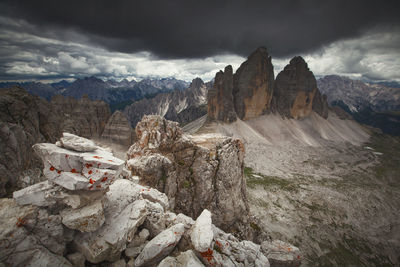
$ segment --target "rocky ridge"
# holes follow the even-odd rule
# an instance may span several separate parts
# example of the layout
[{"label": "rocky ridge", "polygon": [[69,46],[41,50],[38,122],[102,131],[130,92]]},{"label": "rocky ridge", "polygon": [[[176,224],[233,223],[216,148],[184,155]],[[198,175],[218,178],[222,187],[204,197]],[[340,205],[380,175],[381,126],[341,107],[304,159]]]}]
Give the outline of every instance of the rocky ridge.
[{"label": "rocky ridge", "polygon": [[48,180],[15,192],[14,199],[0,199],[0,262],[9,266],[32,265],[49,266],[84,266],[85,262],[113,266],[196,266],[271,266],[267,257],[271,257],[271,263],[295,266],[300,264],[301,256],[299,250],[284,243],[265,241],[260,245],[247,241],[242,241],[230,234],[224,232],[212,224],[212,214],[206,209],[202,211],[196,221],[186,215],[169,212],[169,201],[166,195],[153,188],[137,184],[138,178],[129,175],[124,169],[124,162],[115,158],[108,152],[96,146],[89,140],[77,136],[65,134],[56,144],[36,144],[35,148],[45,165],[45,175]]},{"label": "rocky ridge", "polygon": [[207,99],[207,93],[210,83],[204,83],[201,79],[197,78],[193,80],[188,89],[184,90],[175,90],[169,93],[165,93],[159,94],[154,97],[149,99],[145,98],[135,102],[125,108],[123,112],[130,122],[132,127],[135,127],[137,123],[141,120],[144,115],[159,115],[171,120],[177,121],[184,124],[194,120],[206,114],[205,106]]},{"label": "rocky ridge", "polygon": [[265,48],[261,47],[251,54],[248,58],[233,75],[231,66],[226,67],[224,72],[221,71],[216,74],[214,86],[209,92],[208,97],[208,118],[212,121],[214,120],[228,122],[234,122],[237,118],[244,120],[255,118],[273,111],[289,118],[302,118],[308,116],[312,110],[326,119],[328,115],[328,108],[326,98],[321,95],[317,87],[315,78],[313,74],[309,69],[305,61],[300,57],[293,58],[287,66],[278,75],[275,81],[271,58],[268,54]]}]

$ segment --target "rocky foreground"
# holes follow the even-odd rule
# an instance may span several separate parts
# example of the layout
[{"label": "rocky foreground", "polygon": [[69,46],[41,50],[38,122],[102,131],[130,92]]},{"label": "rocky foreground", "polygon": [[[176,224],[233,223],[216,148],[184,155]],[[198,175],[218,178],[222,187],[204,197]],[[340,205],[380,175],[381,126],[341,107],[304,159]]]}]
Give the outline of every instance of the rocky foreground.
[{"label": "rocky foreground", "polygon": [[[125,162],[116,158],[109,152],[97,146],[89,140],[73,135],[64,133],[63,137],[55,144],[44,143],[35,145],[34,149],[44,163],[44,174],[47,180],[15,192],[12,199],[0,199],[0,262],[7,266],[83,266],[89,262],[92,266],[268,266],[283,266],[296,266],[300,264],[301,256],[297,248],[278,240],[272,241],[266,240],[259,245],[250,241],[240,240],[232,234],[223,231],[212,223],[216,216],[207,209],[203,209],[195,221],[182,213],[177,214],[171,211],[170,201],[166,195],[151,187],[139,185],[142,177],[133,176],[124,168]],[[170,135],[164,135],[164,140],[174,141]],[[155,122],[162,118],[153,116],[150,121]],[[161,135],[155,131],[151,131],[160,137],[151,140],[161,140]]]}]

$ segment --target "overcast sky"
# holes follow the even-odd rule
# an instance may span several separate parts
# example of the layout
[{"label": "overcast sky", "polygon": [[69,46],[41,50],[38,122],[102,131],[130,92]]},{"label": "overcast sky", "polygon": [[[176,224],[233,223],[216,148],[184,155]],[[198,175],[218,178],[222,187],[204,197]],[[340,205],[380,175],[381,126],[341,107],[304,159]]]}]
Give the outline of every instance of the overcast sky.
[{"label": "overcast sky", "polygon": [[0,5],[0,80],[57,79],[80,77],[92,75],[103,78],[116,78],[141,79],[147,77],[173,77],[189,81],[197,76],[207,81],[212,79],[217,71],[230,64],[236,69],[254,49],[264,45],[272,57],[276,73],[282,69],[294,55],[304,56],[315,75],[339,74],[372,81],[389,80],[400,80],[400,1],[313,0],[289,1],[182,0],[110,1],[91,0],[81,1],[1,0]]}]

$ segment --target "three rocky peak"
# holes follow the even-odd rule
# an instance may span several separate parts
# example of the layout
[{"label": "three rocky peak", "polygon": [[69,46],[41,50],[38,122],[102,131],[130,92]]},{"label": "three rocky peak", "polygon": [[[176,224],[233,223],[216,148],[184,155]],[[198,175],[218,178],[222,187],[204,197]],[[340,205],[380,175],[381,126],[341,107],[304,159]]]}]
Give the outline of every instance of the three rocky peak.
[{"label": "three rocky peak", "polygon": [[224,71],[221,71],[216,74],[213,88],[208,91],[208,119],[228,122],[234,122],[238,118],[242,120],[247,120],[271,112],[276,112],[286,117],[296,119],[306,117],[313,111],[326,119],[328,115],[328,108],[326,96],[322,96],[318,89],[315,77],[302,57],[298,56],[293,58],[287,66],[274,78],[274,73],[271,58],[268,54],[266,48],[260,47],[249,56],[247,60],[241,64],[235,74],[233,74],[232,66],[227,66]]}]

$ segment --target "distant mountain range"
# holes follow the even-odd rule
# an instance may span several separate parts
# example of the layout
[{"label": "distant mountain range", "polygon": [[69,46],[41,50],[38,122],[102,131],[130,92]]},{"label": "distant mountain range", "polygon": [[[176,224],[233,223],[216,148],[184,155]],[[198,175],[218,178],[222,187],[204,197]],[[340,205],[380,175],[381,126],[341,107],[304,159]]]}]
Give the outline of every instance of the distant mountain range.
[{"label": "distant mountain range", "polygon": [[102,100],[110,104],[111,107],[121,105],[121,103],[126,103],[125,105],[141,99],[145,97],[152,97],[159,93],[169,92],[175,90],[185,90],[189,85],[189,83],[184,81],[173,78],[151,79],[145,79],[138,82],[134,80],[130,81],[125,79],[120,81],[112,80],[104,81],[98,78],[92,76],[79,79],[73,82],[70,82],[63,80],[59,82],[47,84],[39,82],[25,82],[21,83],[11,82],[4,82],[0,83],[0,88],[9,88],[13,86],[20,86],[27,90],[30,93],[44,98],[50,100],[52,96],[59,94],[72,97],[79,99],[86,94],[92,100]]},{"label": "distant mountain range", "polygon": [[326,94],[328,102],[331,106],[338,106],[353,116],[356,121],[381,129],[384,133],[400,135],[400,88],[396,87],[397,82],[385,83],[365,83],[361,81],[335,75],[330,75],[322,78],[317,81],[318,87],[322,94]]}]

